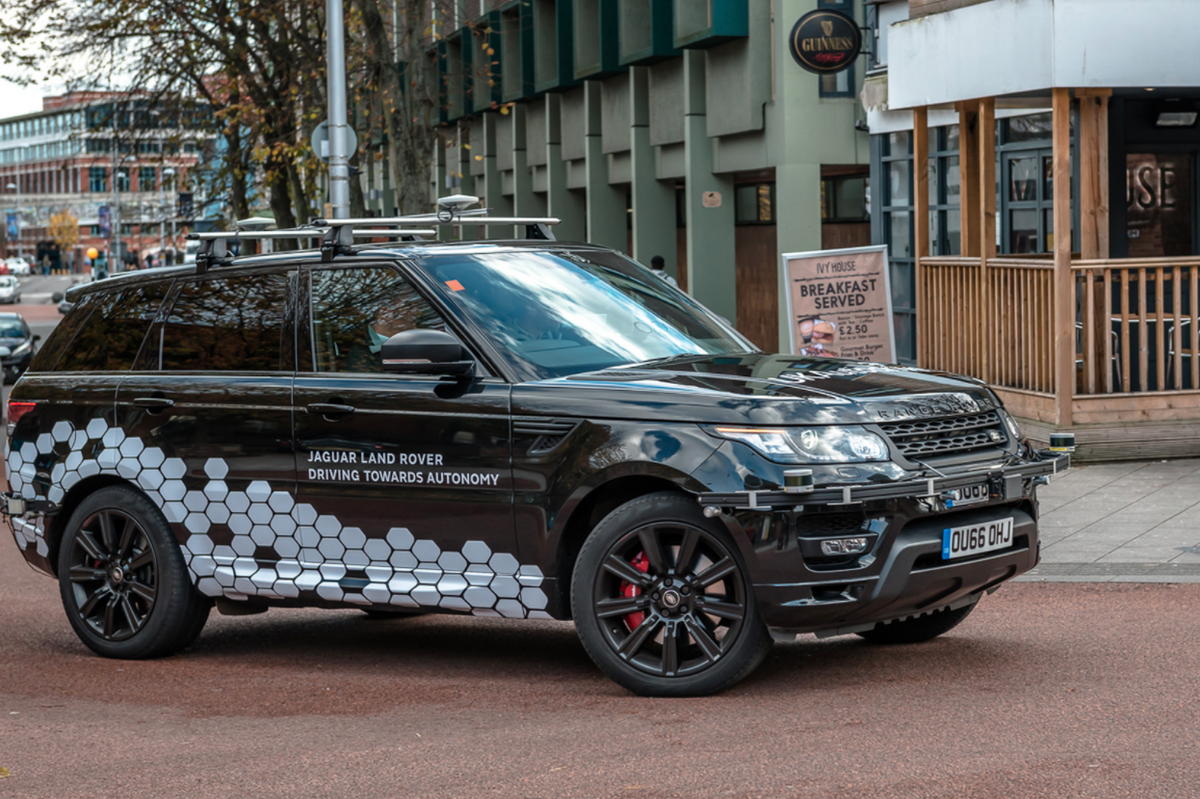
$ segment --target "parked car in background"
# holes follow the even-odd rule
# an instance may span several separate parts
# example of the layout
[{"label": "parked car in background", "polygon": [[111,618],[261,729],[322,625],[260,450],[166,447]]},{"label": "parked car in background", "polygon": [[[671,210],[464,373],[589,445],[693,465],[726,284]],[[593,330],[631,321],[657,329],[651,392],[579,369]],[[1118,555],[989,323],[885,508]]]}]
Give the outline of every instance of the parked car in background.
[{"label": "parked car in background", "polygon": [[14,382],[25,372],[37,350],[37,344],[41,336],[33,335],[25,319],[21,314],[10,312],[0,313],[0,365],[3,369],[3,383]]},{"label": "parked car in background", "polygon": [[8,272],[13,275],[22,276],[27,276],[31,274],[32,268],[29,262],[21,256],[7,259]]},{"label": "parked car in background", "polygon": [[21,289],[19,281],[14,277],[10,275],[0,276],[0,303],[12,304],[20,302],[21,296]]}]

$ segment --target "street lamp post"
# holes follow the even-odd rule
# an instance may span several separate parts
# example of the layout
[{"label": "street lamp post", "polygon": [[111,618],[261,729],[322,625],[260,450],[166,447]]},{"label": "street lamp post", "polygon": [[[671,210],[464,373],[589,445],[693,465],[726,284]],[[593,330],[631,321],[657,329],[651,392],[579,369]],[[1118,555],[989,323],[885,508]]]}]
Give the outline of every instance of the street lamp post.
[{"label": "street lamp post", "polygon": [[[165,189],[168,177],[172,178],[172,189],[174,189],[174,177],[176,170],[172,167],[165,167],[162,171],[162,178],[160,182],[164,192],[163,201],[163,210],[164,216],[160,228],[160,232],[165,232],[166,219],[166,215],[168,207],[165,200]],[[171,227],[172,263],[174,263],[175,247],[175,222],[176,214],[171,212]],[[162,254],[162,249],[160,244],[160,256],[165,260],[165,255]]]},{"label": "street lamp post", "polygon": [[327,76],[329,154],[329,198],[333,218],[349,218],[349,174],[348,155],[346,78],[345,65],[345,38],[342,0],[326,0]]}]

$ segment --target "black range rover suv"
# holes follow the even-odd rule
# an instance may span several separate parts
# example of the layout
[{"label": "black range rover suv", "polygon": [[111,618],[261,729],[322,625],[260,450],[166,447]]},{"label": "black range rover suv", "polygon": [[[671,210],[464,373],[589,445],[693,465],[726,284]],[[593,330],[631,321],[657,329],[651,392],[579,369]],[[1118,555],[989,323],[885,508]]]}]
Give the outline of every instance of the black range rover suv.
[{"label": "black range rover suv", "polygon": [[615,682],[644,695],[695,695],[721,690],[753,671],[775,637],[853,633],[883,643],[925,641],[958,625],[984,593],[1037,564],[1037,487],[1068,458],[1033,453],[991,391],[975,381],[895,366],[761,353],[720,319],[640,265],[609,249],[546,240],[350,245],[338,227],[321,250],[229,258],[222,239],[208,241],[197,265],[136,272],[71,290],[74,305],[11,393],[6,457],[10,484],[4,507],[21,553],[33,567],[58,578],[68,619],[83,642],[102,656],[137,659],[177,652],[197,638],[213,605],[234,613],[279,606],[358,607],[373,613],[454,612],[496,617],[573,619],[588,653]]}]

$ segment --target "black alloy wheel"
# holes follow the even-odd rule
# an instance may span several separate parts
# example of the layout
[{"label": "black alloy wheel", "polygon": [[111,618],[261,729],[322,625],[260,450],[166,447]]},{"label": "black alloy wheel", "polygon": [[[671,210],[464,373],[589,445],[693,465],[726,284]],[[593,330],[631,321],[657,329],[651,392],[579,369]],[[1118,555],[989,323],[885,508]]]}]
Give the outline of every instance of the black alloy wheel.
[{"label": "black alloy wheel", "polygon": [[126,641],[142,629],[154,608],[157,596],[159,566],[154,546],[140,525],[128,515],[118,509],[106,508],[96,512],[84,521],[70,543],[68,578],[71,584],[76,619],[104,641]]},{"label": "black alloy wheel", "polygon": [[86,497],[73,512],[64,529],[58,560],[58,574],[63,604],[72,627],[83,642],[96,653],[109,657],[136,659],[171,654],[191,644],[201,632],[211,608],[211,600],[200,595],[192,585],[181,552],[167,521],[145,495],[130,486],[107,486]]},{"label": "black alloy wheel", "polygon": [[580,551],[572,593],[575,620],[588,653],[614,680],[639,694],[668,696],[701,695],[718,691],[741,679],[755,667],[769,648],[770,639],[758,616],[744,566],[727,534],[702,516],[690,498],[669,494],[653,494],[623,505],[601,522]]}]

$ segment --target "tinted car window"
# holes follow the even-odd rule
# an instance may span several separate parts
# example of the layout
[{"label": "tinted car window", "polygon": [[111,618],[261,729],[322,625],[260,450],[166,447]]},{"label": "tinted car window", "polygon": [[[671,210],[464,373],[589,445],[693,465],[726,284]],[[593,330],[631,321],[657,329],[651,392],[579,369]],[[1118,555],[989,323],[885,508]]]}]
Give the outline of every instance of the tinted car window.
[{"label": "tinted car window", "polygon": [[331,372],[379,373],[383,371],[380,350],[383,342],[396,333],[413,328],[445,330],[445,321],[407,280],[394,270],[386,267],[360,268],[316,271],[311,274],[312,326],[314,371]]},{"label": "tinted car window", "polygon": [[614,253],[596,251],[583,253],[515,252],[481,253],[466,259],[460,256],[433,256],[422,262],[450,303],[458,306],[494,339],[511,363],[538,378],[558,377],[591,370],[693,354],[745,354],[755,349],[724,322],[646,269]]},{"label": "tinted car window", "polygon": [[[69,343],[65,346],[56,366],[55,371],[124,371],[131,368],[141,346],[147,330],[159,310],[169,284],[156,283],[107,292],[89,297],[87,304],[92,309],[88,315],[85,308],[76,309],[69,317],[83,311],[87,317]],[[61,339],[56,338],[50,343],[56,346]]]},{"label": "tinted car window", "polygon": [[159,368],[163,370],[196,371],[291,371],[292,363],[285,363],[284,353],[289,351],[285,321],[288,277],[284,272],[211,278],[183,283],[161,328]]}]

